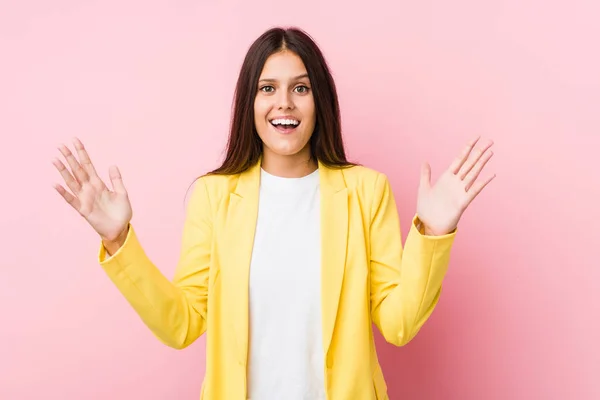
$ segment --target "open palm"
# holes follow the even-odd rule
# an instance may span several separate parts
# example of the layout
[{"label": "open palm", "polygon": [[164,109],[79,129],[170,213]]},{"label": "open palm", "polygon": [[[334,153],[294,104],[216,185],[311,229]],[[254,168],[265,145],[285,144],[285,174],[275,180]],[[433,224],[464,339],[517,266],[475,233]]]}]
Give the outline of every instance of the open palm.
[{"label": "open palm", "polygon": [[113,166],[108,170],[113,189],[111,192],[97,174],[88,154],[80,140],[75,139],[74,143],[79,159],[74,156],[67,146],[61,145],[59,149],[69,165],[70,171],[58,158],[54,159],[53,163],[61,175],[70,192],[60,185],[56,183],[55,188],[58,192],[92,227],[105,241],[113,241],[122,236],[128,226],[132,216],[132,208],[118,168]]},{"label": "open palm", "polygon": [[493,142],[482,148],[475,149],[479,137],[469,143],[462,152],[442,174],[435,185],[431,185],[431,169],[428,163],[423,164],[418,192],[417,207],[417,215],[424,225],[427,234],[442,235],[451,232],[456,228],[461,217],[469,205],[485,186],[495,178],[495,174],[484,180],[477,181],[478,176],[493,154],[490,148]]}]

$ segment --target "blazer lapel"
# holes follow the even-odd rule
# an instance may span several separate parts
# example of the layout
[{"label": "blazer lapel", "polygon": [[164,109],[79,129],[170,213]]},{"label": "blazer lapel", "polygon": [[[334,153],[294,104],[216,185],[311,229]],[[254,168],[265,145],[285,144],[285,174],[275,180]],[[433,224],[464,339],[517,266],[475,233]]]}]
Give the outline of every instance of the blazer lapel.
[{"label": "blazer lapel", "polygon": [[341,292],[341,288],[344,275],[347,249],[348,229],[348,191],[341,171],[329,168],[319,163],[320,173],[321,203],[321,222],[322,264],[321,268],[322,286],[321,294],[322,298],[322,318],[323,348],[327,355],[333,334]]},{"label": "blazer lapel", "polygon": [[225,228],[226,233],[223,246],[228,247],[224,251],[226,260],[223,264],[221,273],[223,274],[224,295],[230,308],[224,311],[232,314],[231,318],[239,361],[245,365],[247,360],[248,350],[249,320],[249,298],[248,294],[249,284],[249,273],[258,212],[258,208],[260,177],[260,161],[248,170],[240,174],[236,188],[230,193]]}]

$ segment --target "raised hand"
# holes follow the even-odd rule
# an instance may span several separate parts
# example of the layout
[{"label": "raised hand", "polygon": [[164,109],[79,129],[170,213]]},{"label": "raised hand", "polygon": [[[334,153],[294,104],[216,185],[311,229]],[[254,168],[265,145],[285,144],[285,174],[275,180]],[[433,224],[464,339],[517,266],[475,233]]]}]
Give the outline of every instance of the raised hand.
[{"label": "raised hand", "polygon": [[490,142],[487,146],[474,149],[479,140],[479,137],[467,144],[464,150],[452,163],[432,187],[431,182],[431,169],[428,163],[423,164],[418,192],[417,207],[417,215],[424,225],[426,235],[442,235],[451,232],[456,228],[463,213],[479,193],[496,177],[495,173],[484,180],[475,182],[484,167],[494,154],[490,149],[494,142]]},{"label": "raised hand", "polygon": [[118,168],[114,166],[109,169],[109,174],[112,185],[112,191],[107,187],[97,174],[88,154],[80,140],[74,138],[74,144],[79,160],[75,156],[65,144],[58,147],[69,166],[70,170],[57,158],[53,159],[53,163],[62,176],[64,181],[70,192],[59,184],[53,185],[57,191],[92,227],[100,236],[105,243],[122,242],[127,233],[127,229],[132,216],[132,208]]}]

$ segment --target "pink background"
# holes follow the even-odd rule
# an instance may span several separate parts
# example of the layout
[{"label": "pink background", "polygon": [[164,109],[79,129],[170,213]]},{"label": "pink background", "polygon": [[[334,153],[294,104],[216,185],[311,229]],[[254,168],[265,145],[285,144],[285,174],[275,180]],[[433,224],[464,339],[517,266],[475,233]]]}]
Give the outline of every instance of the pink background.
[{"label": "pink background", "polygon": [[76,135],[84,141],[104,178],[111,163],[119,164],[134,205],[134,223],[149,255],[170,278],[177,260],[186,191],[195,176],[218,164],[226,137],[232,92],[240,63],[250,42],[271,25],[298,24],[316,38],[328,58],[339,87],[346,138],[351,158],[389,174],[398,200],[405,235],[414,211],[420,161],[431,161],[434,179],[473,135],[495,140],[495,155],[486,171],[499,175],[467,211],[461,223],[441,304],[416,339],[405,348],[395,348],[377,339],[391,399],[600,399],[598,329],[600,185],[600,68],[598,2],[593,0],[549,1],[533,0],[389,2],[305,1],[285,4],[268,1],[137,1],[3,1],[0,14],[0,130],[2,136],[0,242],[0,399],[198,399],[204,368],[204,337],[181,353],[161,345],[142,324],[96,263],[98,240],[94,232],[51,188],[60,178],[51,163],[58,144]]}]

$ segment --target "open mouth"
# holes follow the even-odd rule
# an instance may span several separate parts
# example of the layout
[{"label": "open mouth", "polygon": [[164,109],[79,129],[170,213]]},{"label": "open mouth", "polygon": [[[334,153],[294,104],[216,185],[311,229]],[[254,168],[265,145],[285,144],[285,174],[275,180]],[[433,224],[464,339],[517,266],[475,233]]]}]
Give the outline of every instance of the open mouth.
[{"label": "open mouth", "polygon": [[285,118],[286,119],[277,118],[270,120],[271,125],[278,131],[282,133],[290,133],[294,131],[298,126],[300,124],[300,120]]}]

